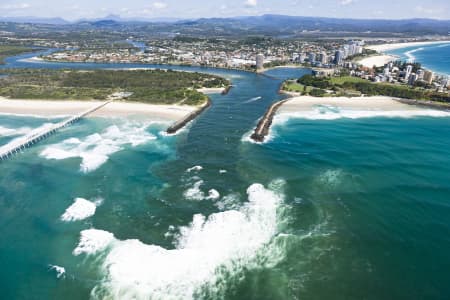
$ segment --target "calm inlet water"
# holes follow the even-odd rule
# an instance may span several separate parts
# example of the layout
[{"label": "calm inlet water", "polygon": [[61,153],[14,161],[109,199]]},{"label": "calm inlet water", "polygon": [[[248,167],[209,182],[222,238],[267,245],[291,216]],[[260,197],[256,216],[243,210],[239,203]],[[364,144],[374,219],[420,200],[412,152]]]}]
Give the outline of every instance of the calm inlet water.
[{"label": "calm inlet water", "polygon": [[[168,125],[137,117],[122,119],[88,119],[68,128],[10,160],[0,164],[0,262],[1,298],[10,299],[380,299],[447,299],[450,294],[450,254],[450,138],[450,117],[382,117],[328,120],[278,117],[270,141],[264,144],[249,143],[247,136],[270,103],[279,99],[277,89],[284,78],[302,76],[307,70],[281,69],[269,72],[270,78],[242,72],[193,68],[229,77],[235,86],[227,96],[212,95],[213,106],[176,137],[161,133]],[[37,128],[55,120],[26,117],[2,116],[0,120],[0,142],[4,144],[28,132],[27,128]],[[28,64],[16,60],[9,60],[10,66],[91,68],[96,67],[130,67],[130,65]]]}]

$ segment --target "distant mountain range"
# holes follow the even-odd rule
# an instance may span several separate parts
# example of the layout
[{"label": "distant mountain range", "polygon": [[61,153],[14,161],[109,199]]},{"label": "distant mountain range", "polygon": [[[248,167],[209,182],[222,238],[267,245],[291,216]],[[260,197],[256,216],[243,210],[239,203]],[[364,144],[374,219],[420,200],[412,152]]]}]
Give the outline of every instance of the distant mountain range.
[{"label": "distant mountain range", "polygon": [[105,21],[113,21],[117,23],[171,23],[178,22],[184,19],[178,18],[123,18],[118,15],[109,15],[103,18],[87,19],[82,19],[74,21],[68,21],[62,18],[51,18],[27,17],[0,17],[0,22],[28,23],[35,24],[63,25],[75,24],[82,23],[93,23]]},{"label": "distant mountain range", "polygon": [[58,25],[80,25],[98,27],[117,27],[134,25],[157,24],[172,28],[179,28],[181,32],[185,32],[189,33],[191,28],[197,28],[201,30],[210,31],[213,29],[219,32],[246,32],[250,34],[260,34],[267,33],[277,35],[296,35],[311,31],[330,32],[356,32],[363,33],[378,32],[401,33],[430,34],[437,34],[446,35],[450,33],[450,20],[416,19],[394,20],[368,19],[346,19],[315,17],[288,16],[282,15],[268,15],[227,18],[204,18],[192,20],[186,20],[174,18],[154,18],[150,19],[140,18],[123,18],[117,15],[109,15],[104,18],[94,19],[84,19],[74,22],[70,22],[60,18],[48,18],[50,19],[32,17],[2,18],[0,16],[0,21],[6,22],[27,23]]}]

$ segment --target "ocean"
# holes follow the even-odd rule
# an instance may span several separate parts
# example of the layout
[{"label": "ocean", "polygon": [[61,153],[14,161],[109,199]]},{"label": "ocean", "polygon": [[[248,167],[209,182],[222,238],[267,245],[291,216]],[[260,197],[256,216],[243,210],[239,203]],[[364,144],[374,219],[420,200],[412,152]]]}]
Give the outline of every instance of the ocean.
[{"label": "ocean", "polygon": [[[449,299],[450,202],[450,117],[400,115],[393,116],[354,114],[348,119],[343,113],[332,117],[277,117],[268,143],[258,144],[250,142],[248,137],[260,117],[271,103],[283,97],[277,93],[281,81],[310,73],[305,69],[275,69],[264,76],[244,72],[196,68],[232,79],[234,87],[228,95],[211,95],[213,105],[186,129],[174,136],[163,134],[167,124],[132,116],[128,118],[88,118],[52,136],[39,144],[0,164],[0,281],[1,299],[345,299]],[[4,144],[56,119],[0,115],[0,143]],[[105,68],[129,67],[130,65],[44,64],[48,67]],[[8,60],[9,66],[38,67],[44,65],[19,61],[27,55]]]},{"label": "ocean", "polygon": [[412,62],[416,61],[422,63],[423,67],[432,70],[437,73],[446,76],[450,76],[450,43],[447,43],[408,47],[403,48],[389,51],[387,53],[399,56],[403,60]]}]

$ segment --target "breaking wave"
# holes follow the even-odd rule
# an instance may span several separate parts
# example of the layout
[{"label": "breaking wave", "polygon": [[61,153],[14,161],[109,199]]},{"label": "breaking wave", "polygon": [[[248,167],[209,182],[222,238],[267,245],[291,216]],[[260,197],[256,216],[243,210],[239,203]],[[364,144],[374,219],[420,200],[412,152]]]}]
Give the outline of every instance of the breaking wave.
[{"label": "breaking wave", "polygon": [[67,208],[63,215],[62,214],[60,220],[67,222],[71,222],[76,221],[83,220],[92,216],[95,214],[97,206],[101,204],[102,200],[103,199],[99,199],[94,202],[92,202],[82,198],[76,198],[71,206]]},{"label": "breaking wave", "polygon": [[110,232],[94,229],[82,231],[79,244],[72,253],[76,255],[94,255],[101,263],[100,269],[104,279],[90,292],[93,299],[188,299],[201,298],[206,294],[220,296],[225,290],[225,279],[235,278],[246,269],[262,265],[266,261],[262,256],[274,256],[272,260],[282,259],[282,254],[271,247],[266,247],[278,233],[278,221],[277,211],[283,201],[282,184],[274,184],[270,190],[259,184],[253,184],[247,190],[248,202],[235,209],[213,214],[208,217],[199,214],[194,216],[191,225],[179,228],[179,233],[174,242],[175,248],[169,250],[156,245],[147,245],[137,240],[119,240]]},{"label": "breaking wave", "polygon": [[86,173],[97,169],[108,160],[110,155],[122,150],[125,145],[130,145],[134,147],[147,143],[148,141],[157,139],[157,137],[147,132],[148,125],[139,125],[132,123],[127,123],[119,127],[116,125],[109,126],[102,134],[96,133],[88,136],[84,139],[72,138],[66,140],[58,144],[49,146],[41,152],[41,155],[47,159],[62,160],[69,158],[81,157],[82,161],[80,167],[81,171]]},{"label": "breaking wave", "polygon": [[14,128],[9,128],[1,126],[0,127],[0,136],[8,137],[10,136],[25,135],[31,131],[32,129],[28,127]]},{"label": "breaking wave", "polygon": [[334,120],[344,118],[352,119],[384,117],[393,118],[402,118],[425,117],[450,117],[450,113],[445,111],[426,109],[398,110],[391,111],[375,110],[360,110],[342,109],[335,107],[332,109],[327,109],[323,107],[318,107],[312,110],[299,112],[284,112],[275,116],[274,123],[278,125],[283,124],[291,118],[299,118],[311,120]]},{"label": "breaking wave", "polygon": [[422,51],[424,50],[423,46],[422,48],[418,48],[413,50],[408,51],[404,53],[407,58],[407,61],[409,62],[413,62],[417,59],[416,58],[413,54],[417,52]]}]

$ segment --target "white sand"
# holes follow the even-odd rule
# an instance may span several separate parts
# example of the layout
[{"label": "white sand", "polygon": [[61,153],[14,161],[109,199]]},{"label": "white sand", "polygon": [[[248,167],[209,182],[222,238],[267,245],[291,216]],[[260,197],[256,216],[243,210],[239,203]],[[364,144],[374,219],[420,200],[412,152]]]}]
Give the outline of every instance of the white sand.
[{"label": "white sand", "polygon": [[378,56],[373,56],[366,58],[365,58],[357,62],[365,67],[372,68],[373,66],[380,67],[381,67],[392,61],[394,61],[398,59],[398,57],[393,55],[376,55]]},{"label": "white sand", "polygon": [[402,48],[418,46],[424,46],[428,45],[439,44],[450,43],[450,41],[446,41],[442,40],[444,41],[439,41],[419,42],[397,43],[384,44],[378,45],[368,46],[365,48],[369,49],[374,50],[378,52],[383,52]]},{"label": "white sand", "polygon": [[314,110],[314,107],[318,105],[324,105],[338,107],[345,109],[360,110],[381,110],[385,111],[410,110],[418,110],[418,107],[401,103],[390,97],[379,96],[373,97],[355,97],[351,98],[343,97],[322,97],[303,96],[290,99],[279,109],[278,113],[285,113],[303,111],[310,111]]},{"label": "white sand", "polygon": [[[60,101],[56,100],[12,100],[0,97],[0,114],[30,115],[45,116],[67,116],[76,114],[87,110],[104,102],[100,101],[72,101],[64,100]],[[175,121],[180,119],[197,109],[197,107],[191,106],[169,105],[156,105],[140,103],[120,102],[112,102],[89,116],[116,117],[121,117],[135,115],[140,115],[150,117],[157,120]]]},{"label": "white sand", "polygon": [[203,88],[197,89],[198,92],[206,94],[219,94],[224,92],[226,88],[222,87],[224,88]]},{"label": "white sand", "polygon": [[422,116],[433,117],[450,117],[450,112],[447,111],[425,108],[413,105],[404,104],[390,97],[376,96],[378,97],[357,97],[353,98],[339,97],[322,98],[307,96],[301,96],[288,101],[282,106],[275,117],[274,122],[280,124],[291,118],[300,118],[312,120],[333,120],[343,118],[354,119],[380,117],[406,118]]}]

